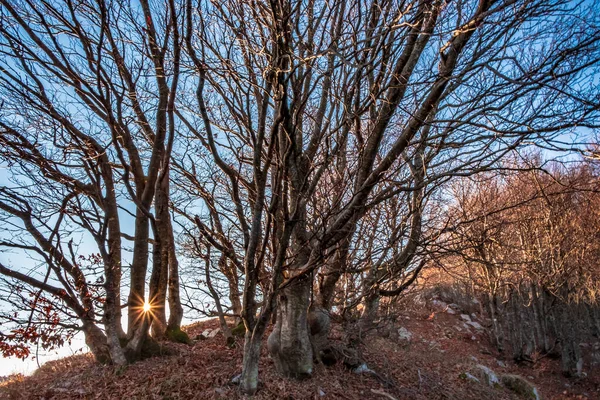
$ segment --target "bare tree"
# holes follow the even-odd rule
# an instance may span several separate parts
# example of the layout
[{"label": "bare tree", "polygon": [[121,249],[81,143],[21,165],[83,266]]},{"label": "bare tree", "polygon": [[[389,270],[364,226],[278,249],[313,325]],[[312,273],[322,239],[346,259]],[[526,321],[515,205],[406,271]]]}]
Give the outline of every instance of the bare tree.
[{"label": "bare tree", "polygon": [[[175,135],[174,102],[178,82],[180,45],[178,12],[172,0],[164,11],[152,10],[147,1],[142,1],[137,9],[125,3],[100,1],[85,3],[65,1],[51,3],[21,2],[1,1],[0,47],[2,54],[0,81],[3,103],[0,125],[1,158],[10,168],[11,185],[2,188],[3,210],[11,221],[15,218],[22,220],[14,229],[23,233],[4,243],[5,247],[21,249],[44,259],[47,271],[38,278],[4,266],[1,272],[58,298],[79,317],[83,326],[99,322],[88,296],[88,278],[78,264],[75,247],[69,244],[80,234],[88,244],[94,243],[104,265],[102,314],[111,361],[120,365],[139,356],[146,339],[151,313],[144,312],[151,223],[154,235],[153,275],[161,278],[152,280],[150,301],[158,313],[164,307],[164,295],[156,285],[166,286],[163,270],[171,269],[171,326],[179,327],[181,312],[176,291],[176,261],[169,212],[169,161]],[[124,237],[134,242],[129,271],[128,322],[126,335],[121,326],[121,288],[126,256],[122,243]],[[50,207],[43,208],[33,202],[43,194],[47,196]],[[127,235],[128,225],[134,225],[133,235]]]},{"label": "bare tree", "polygon": [[[213,196],[212,184],[218,186],[219,200],[202,196],[210,215],[198,225],[198,233],[226,255],[232,263],[241,262],[244,270],[243,317],[247,330],[241,388],[250,394],[256,390],[260,341],[273,311],[277,311],[276,324],[267,344],[278,369],[287,376],[303,377],[312,374],[313,356],[307,323],[314,272],[324,273],[320,305],[328,306],[338,279],[344,274],[361,219],[387,199],[405,194],[414,226],[395,242],[406,251],[374,268],[368,287],[382,294],[395,294],[384,287],[386,265],[394,265],[396,271],[414,271],[418,264],[416,248],[423,242],[419,230],[421,189],[442,184],[450,178],[489,169],[508,152],[525,142],[549,143],[576,126],[596,126],[598,106],[591,79],[598,64],[598,11],[583,4],[553,1],[363,2],[227,2],[195,4],[187,1],[186,50],[196,74],[196,105],[184,104],[177,113],[202,149],[181,162],[184,171],[198,170],[203,163],[218,167],[214,181],[199,179]],[[224,236],[219,225],[236,232]]]},{"label": "bare tree", "polygon": [[444,256],[437,259],[454,277],[449,282],[469,282],[473,290],[472,295],[481,298],[492,323],[491,328],[493,340],[499,351],[509,348],[516,361],[535,361],[536,354],[546,355],[554,352],[560,354],[564,374],[580,374],[583,360],[579,345],[583,337],[593,335],[595,331],[595,314],[598,307],[598,284],[595,278],[598,254],[597,243],[588,239],[598,234],[596,213],[598,198],[597,175],[584,164],[576,164],[569,167],[552,165],[543,170],[533,162],[520,165],[521,172],[513,172],[504,177],[488,173],[469,182],[464,181],[456,187],[456,202],[448,214],[453,217],[452,229],[440,238]]},{"label": "bare tree", "polygon": [[[197,245],[194,251],[206,261],[199,275],[216,265],[229,282],[231,307],[239,308],[238,287],[243,286],[240,314],[246,328],[241,387],[246,394],[256,392],[261,341],[273,314],[277,320],[267,343],[278,370],[289,377],[311,376],[314,355],[311,331],[326,337],[339,279],[351,279],[358,290],[351,304],[366,303],[365,324],[376,312],[380,296],[395,296],[416,278],[436,231],[430,229],[435,214],[433,198],[449,180],[498,167],[505,154],[527,143],[551,146],[580,127],[598,126],[598,99],[594,75],[598,66],[600,34],[598,10],[590,4],[548,0],[366,1],[182,1],[168,0],[164,9],[153,9],[143,0],[137,8],[118,1],[76,5],[67,0],[59,6],[26,2],[18,7],[1,0],[3,17],[0,31],[5,59],[1,85],[13,116],[2,115],[6,160],[26,169],[29,183],[35,176],[86,202],[74,219],[97,215],[82,228],[94,236],[100,252],[106,255],[106,302],[104,313],[112,358],[120,363],[118,311],[122,262],[120,213],[130,213],[135,225],[128,305],[128,349],[137,352],[145,338],[148,322],[140,311],[145,292],[150,239],[153,243],[150,297],[163,305],[168,281],[172,300],[177,301],[175,241],[169,215],[171,185],[179,190],[173,208],[187,240]],[[165,330],[166,316],[159,312],[154,320],[157,333]],[[13,189],[22,198],[34,188]],[[174,325],[182,313],[173,304]],[[48,147],[38,155],[39,143]]]}]

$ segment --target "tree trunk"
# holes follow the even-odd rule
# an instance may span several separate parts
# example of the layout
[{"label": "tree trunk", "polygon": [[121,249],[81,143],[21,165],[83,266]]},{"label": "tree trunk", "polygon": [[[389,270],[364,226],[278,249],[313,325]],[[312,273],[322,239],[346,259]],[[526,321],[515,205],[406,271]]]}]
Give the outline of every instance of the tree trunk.
[{"label": "tree trunk", "polygon": [[338,281],[341,276],[346,264],[349,249],[351,233],[348,238],[343,239],[339,245],[331,265],[326,268],[326,275],[319,286],[319,303],[321,307],[327,311],[331,310],[332,303],[335,296],[335,288]]},{"label": "tree trunk", "polygon": [[226,260],[228,259],[224,259],[223,262],[220,262],[220,267],[221,271],[226,277],[228,282],[229,292],[229,298],[231,306],[232,312],[235,316],[234,326],[240,323],[242,311],[241,294],[239,288],[239,281],[235,265],[234,265]]},{"label": "tree trunk", "polygon": [[[149,300],[151,307],[149,313],[152,319],[151,326],[152,336],[156,339],[161,339],[165,337],[167,327],[165,303],[166,299],[168,272],[168,255],[164,245],[164,239],[159,240],[155,239],[153,254],[153,265],[149,288]],[[162,237],[158,231],[156,237]],[[159,223],[157,218],[157,224]]]},{"label": "tree trunk", "polygon": [[376,319],[380,301],[380,296],[374,293],[372,293],[367,295],[364,301],[364,309],[362,314],[360,318],[359,324],[361,335],[371,329]]},{"label": "tree trunk", "polygon": [[183,316],[183,308],[181,304],[179,273],[179,264],[176,256],[174,236],[171,222],[169,218],[169,228],[168,232],[169,236],[168,251],[169,255],[168,260],[169,267],[168,288],[169,297],[168,295],[169,312],[168,329],[173,330],[181,330],[181,323]]},{"label": "tree trunk", "polygon": [[117,301],[118,298],[117,293],[119,286],[115,279],[115,270],[118,269],[111,264],[105,264],[105,272],[106,280],[105,284],[106,298],[104,305],[104,321],[109,352],[112,362],[117,365],[125,365],[127,362],[120,341],[119,335],[122,331],[121,326],[121,321],[116,318],[121,315],[117,311],[121,305]]},{"label": "tree trunk", "polygon": [[580,347],[579,346],[579,327],[577,323],[578,315],[572,316],[570,314],[575,311],[575,307],[562,304],[556,310],[559,315],[557,318],[559,324],[561,355],[561,367],[563,375],[570,377],[575,376],[580,376],[582,371],[583,361]]},{"label": "tree trunk", "polygon": [[126,358],[128,362],[134,362],[140,359],[142,354],[142,349],[145,343],[148,338],[148,334],[149,328],[151,321],[149,315],[142,313],[140,322],[137,325],[137,329],[133,332],[133,336],[129,340],[125,349],[124,350]]},{"label": "tree trunk", "polygon": [[242,392],[248,395],[253,395],[256,393],[258,386],[258,369],[260,356],[261,342],[261,338],[264,332],[254,335],[250,332],[246,330],[242,372],[240,383],[240,388]]},{"label": "tree trunk", "polygon": [[166,312],[166,302],[169,266],[169,244],[170,216],[168,208],[169,197],[168,190],[168,181],[163,178],[159,182],[155,194],[155,222],[153,226],[154,235],[153,264],[149,290],[149,299],[151,307],[152,325],[152,334],[154,338],[161,339],[165,336],[167,327]]},{"label": "tree trunk", "polygon": [[134,336],[143,319],[143,307],[145,300],[145,289],[148,258],[149,218],[138,208],[136,213],[135,226],[133,256],[130,275],[130,290],[128,300],[128,323],[127,336],[129,340]]},{"label": "tree trunk", "polygon": [[331,322],[328,311],[320,307],[316,307],[309,312],[308,319],[310,335],[314,358],[319,362],[328,362],[323,360],[323,356],[322,352],[328,348],[328,336],[330,329]]},{"label": "tree trunk", "polygon": [[228,262],[228,258],[223,254],[220,258],[218,263],[219,269],[224,275],[227,279],[229,290],[229,298],[231,306],[232,312],[236,317],[235,318],[234,325],[238,325],[241,319],[242,307],[241,299],[240,298],[239,281],[235,265],[232,263]]},{"label": "tree trunk", "polygon": [[83,327],[83,331],[86,345],[89,347],[96,361],[102,364],[106,364],[111,362],[111,358],[108,345],[107,344],[107,338],[100,328],[91,322],[84,322]]},{"label": "tree trunk", "polygon": [[308,325],[308,312],[312,280],[305,277],[285,288],[278,298],[277,321],[274,329],[268,339],[268,349],[275,363],[276,368],[282,375],[299,379],[309,377],[313,371],[313,354]]},{"label": "tree trunk", "polygon": [[[212,281],[210,271],[210,247],[208,247],[207,252],[205,263],[205,277],[207,286],[212,297],[215,303],[215,307],[217,308],[218,317],[220,325],[228,345],[232,345],[234,341],[231,331],[228,326],[225,319],[224,313],[220,299],[219,293],[213,288]],[[219,264],[225,262],[226,256],[222,254],[219,261]]]},{"label": "tree trunk", "polygon": [[586,306],[588,313],[590,321],[590,327],[595,337],[600,338],[600,314],[598,311],[598,307],[596,306],[591,304],[587,304]]},{"label": "tree trunk", "polygon": [[488,301],[488,305],[490,316],[492,323],[492,329],[494,337],[496,349],[500,352],[504,352],[504,336],[503,332],[502,319],[499,311],[497,306],[498,302],[498,296],[493,294],[489,296]]},{"label": "tree trunk", "polygon": [[539,345],[543,352],[548,352],[551,348],[549,334],[547,326],[547,319],[545,315],[544,303],[543,298],[544,294],[540,292],[539,288],[535,285],[532,285],[532,304],[534,312],[535,324],[537,325],[540,336]]}]

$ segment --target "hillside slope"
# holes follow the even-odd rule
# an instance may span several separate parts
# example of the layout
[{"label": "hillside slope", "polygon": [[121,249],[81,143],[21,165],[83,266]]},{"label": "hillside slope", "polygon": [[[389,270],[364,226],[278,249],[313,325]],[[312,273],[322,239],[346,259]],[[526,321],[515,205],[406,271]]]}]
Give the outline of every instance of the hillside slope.
[{"label": "hillside slope", "polygon": [[[586,378],[568,380],[562,376],[557,361],[545,358],[533,365],[518,365],[498,357],[489,345],[483,329],[478,328],[478,315],[469,316],[424,308],[400,316],[395,323],[385,324],[367,336],[361,349],[362,356],[368,368],[377,373],[355,373],[339,363],[331,367],[317,365],[313,379],[303,381],[293,381],[279,377],[263,347],[260,375],[261,384],[255,399],[474,399],[521,399],[534,397],[513,392],[501,383],[486,385],[485,367],[490,368],[500,380],[503,374],[519,375],[534,385],[543,399],[600,399],[600,369],[589,371]],[[13,376],[0,384],[0,399],[232,399],[241,398],[231,380],[240,372],[243,340],[239,338],[234,348],[227,347],[220,332],[215,337],[194,341],[193,345],[165,344],[165,354],[138,362],[123,371],[115,371],[113,367],[94,364],[88,355],[74,356],[46,364],[30,377]],[[205,331],[219,328],[216,319],[191,325],[186,328],[192,338]],[[337,326],[331,334],[332,341],[341,339],[342,333]]]}]

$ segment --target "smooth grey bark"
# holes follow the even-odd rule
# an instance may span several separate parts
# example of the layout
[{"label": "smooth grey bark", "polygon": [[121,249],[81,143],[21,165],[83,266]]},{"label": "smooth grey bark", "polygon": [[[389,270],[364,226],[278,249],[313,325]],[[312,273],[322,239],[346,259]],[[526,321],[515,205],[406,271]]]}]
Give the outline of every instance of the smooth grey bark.
[{"label": "smooth grey bark", "polygon": [[166,308],[166,303],[169,267],[169,239],[171,226],[169,225],[170,216],[168,208],[169,199],[168,174],[166,179],[161,179],[158,183],[155,195],[155,217],[153,225],[154,236],[153,263],[149,289],[149,299],[151,306],[151,311],[152,323],[151,328],[153,337],[159,339],[164,338],[167,329]]},{"label": "smooth grey bark", "polygon": [[261,342],[260,344],[262,334],[255,336],[251,334],[248,330],[245,337],[244,354],[240,384],[240,388],[242,392],[248,395],[252,395],[255,394],[258,388],[258,369],[260,356]]},{"label": "smooth grey bark", "polygon": [[268,339],[268,349],[275,363],[277,370],[285,376],[296,378],[304,378],[310,376],[313,371],[313,352],[308,323],[308,314],[311,285],[311,280],[304,278],[295,282],[284,289],[277,302],[277,321],[273,331]]},{"label": "smooth grey bark", "polygon": [[169,316],[167,327],[171,330],[180,330],[183,317],[183,308],[181,302],[179,272],[179,264],[176,256],[174,236],[171,222],[169,221],[169,226],[168,233],[169,237],[168,250],[169,254],[168,261],[169,268],[168,277],[168,294]]}]

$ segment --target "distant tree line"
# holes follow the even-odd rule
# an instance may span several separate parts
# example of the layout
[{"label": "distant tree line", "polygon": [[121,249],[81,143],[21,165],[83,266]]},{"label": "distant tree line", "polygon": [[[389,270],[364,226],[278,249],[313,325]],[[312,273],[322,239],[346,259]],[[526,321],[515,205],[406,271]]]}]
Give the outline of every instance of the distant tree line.
[{"label": "distant tree line", "polygon": [[568,375],[581,375],[583,366],[581,343],[589,345],[591,339],[600,337],[600,252],[599,237],[600,183],[597,166],[588,162],[569,165],[550,164],[547,169],[539,168],[539,160],[521,165],[522,171],[503,175],[488,173],[479,176],[475,179],[465,179],[454,187],[455,204],[449,213],[458,225],[449,233],[440,238],[438,265],[446,270],[447,284],[455,286],[461,294],[480,299],[491,322],[490,331],[493,342],[499,351],[506,352],[518,361],[534,361],[545,356],[557,355],[561,358],[563,372]]}]

